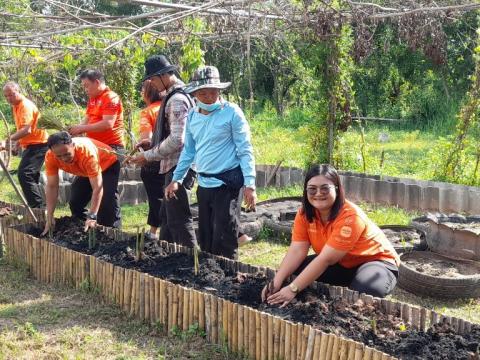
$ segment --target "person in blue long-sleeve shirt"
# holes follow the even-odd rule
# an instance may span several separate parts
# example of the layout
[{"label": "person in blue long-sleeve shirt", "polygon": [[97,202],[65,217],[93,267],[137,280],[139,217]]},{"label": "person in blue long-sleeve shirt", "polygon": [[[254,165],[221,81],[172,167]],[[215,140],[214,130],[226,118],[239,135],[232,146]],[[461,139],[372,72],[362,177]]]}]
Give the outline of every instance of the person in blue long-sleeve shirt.
[{"label": "person in blue long-sleeve shirt", "polygon": [[254,209],[256,200],[255,183],[255,164],[249,126],[241,109],[236,105],[225,101],[220,95],[220,91],[230,86],[230,82],[221,82],[218,70],[213,66],[205,66],[195,72],[191,83],[184,90],[196,98],[196,107],[189,111],[185,132],[185,143],[171,182],[165,190],[165,199],[172,199],[191,165],[195,162],[199,174],[197,195],[199,208],[199,242],[201,250],[231,258],[236,258],[239,223],[239,212],[242,199],[241,192],[248,208]]}]

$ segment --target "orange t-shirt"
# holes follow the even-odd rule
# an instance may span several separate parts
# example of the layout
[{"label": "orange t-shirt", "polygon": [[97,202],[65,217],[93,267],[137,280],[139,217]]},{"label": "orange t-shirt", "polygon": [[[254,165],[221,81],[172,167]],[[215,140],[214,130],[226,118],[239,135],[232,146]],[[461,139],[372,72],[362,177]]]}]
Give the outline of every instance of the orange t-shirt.
[{"label": "orange t-shirt", "polygon": [[102,149],[111,150],[111,147],[98,141],[84,137],[77,137],[72,139],[75,149],[74,159],[72,163],[66,163],[58,159],[51,150],[47,151],[45,158],[45,167],[47,176],[53,176],[58,174],[58,170],[61,169],[72,174],[83,177],[95,177],[108,168],[117,161],[117,156],[107,151],[102,151]]},{"label": "orange t-shirt", "polygon": [[48,135],[45,129],[37,129],[37,124],[40,114],[35,104],[24,96],[23,95],[20,103],[12,107],[14,120],[16,125],[17,131],[29,124],[31,124],[31,133],[20,139],[19,140],[20,145],[24,148],[29,145],[39,144],[43,144],[47,143]]},{"label": "orange t-shirt", "polygon": [[140,113],[140,125],[139,129],[140,133],[148,133],[153,132],[157,118],[159,110],[161,106],[161,101],[158,101],[151,104],[144,109]]},{"label": "orange t-shirt", "polygon": [[120,98],[117,94],[106,87],[107,88],[94,98],[90,98],[87,105],[86,114],[88,118],[87,124],[93,124],[103,120],[104,115],[115,115],[115,122],[112,129],[99,132],[87,132],[87,136],[92,139],[94,139],[109,145],[124,145],[123,138],[124,133],[123,116],[123,106]]},{"label": "orange t-shirt", "polygon": [[335,220],[331,221],[324,225],[318,218],[314,218],[313,222],[309,223],[302,209],[299,210],[295,218],[292,236],[292,241],[302,241],[309,242],[318,255],[326,244],[337,250],[346,252],[346,254],[338,263],[346,268],[352,268],[367,262],[380,260],[389,262],[398,266],[400,263],[399,257],[392,245],[378,226],[372,222],[360,208],[349,201],[346,201]]}]

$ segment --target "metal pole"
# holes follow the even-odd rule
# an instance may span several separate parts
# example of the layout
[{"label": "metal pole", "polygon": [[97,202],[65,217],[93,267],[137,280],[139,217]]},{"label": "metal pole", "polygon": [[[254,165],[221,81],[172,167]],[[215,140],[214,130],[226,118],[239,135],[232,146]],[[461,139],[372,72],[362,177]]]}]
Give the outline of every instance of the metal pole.
[{"label": "metal pole", "polygon": [[5,173],[10,182],[15,190],[17,194],[21,199],[23,203],[27,208],[30,214],[36,223],[38,221],[33,211],[28,204],[22,193],[18,188],[7,168],[2,159],[0,157],[0,165]]}]

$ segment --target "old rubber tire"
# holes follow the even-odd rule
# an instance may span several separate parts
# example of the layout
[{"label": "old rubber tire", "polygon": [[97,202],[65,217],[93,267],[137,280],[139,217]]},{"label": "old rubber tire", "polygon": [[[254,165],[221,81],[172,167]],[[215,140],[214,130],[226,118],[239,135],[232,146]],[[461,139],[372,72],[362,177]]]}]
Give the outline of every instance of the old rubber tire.
[{"label": "old rubber tire", "polygon": [[[480,273],[472,275],[466,275],[461,278],[453,278],[428,275],[417,271],[402,261],[399,271],[398,285],[403,289],[415,294],[423,296],[446,298],[454,299],[455,298],[473,298],[480,297]],[[401,260],[405,260],[418,254],[427,253],[432,256],[450,261],[456,261],[464,264],[468,266],[474,265],[480,267],[480,263],[461,259],[453,259],[442,255],[429,252],[419,251],[406,252],[400,256]]]}]

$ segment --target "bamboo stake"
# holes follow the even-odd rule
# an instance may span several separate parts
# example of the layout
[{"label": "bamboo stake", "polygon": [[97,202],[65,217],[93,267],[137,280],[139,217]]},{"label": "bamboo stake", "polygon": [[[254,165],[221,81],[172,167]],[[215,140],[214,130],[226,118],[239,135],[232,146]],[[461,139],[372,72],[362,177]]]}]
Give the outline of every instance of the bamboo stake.
[{"label": "bamboo stake", "polygon": [[190,326],[189,319],[189,314],[190,294],[189,289],[185,288],[183,292],[183,311],[182,313],[183,317],[182,322],[184,331],[188,330],[189,326]]},{"label": "bamboo stake", "polygon": [[298,337],[298,324],[296,323],[291,326],[291,351],[290,358],[293,360],[297,359],[297,355]]},{"label": "bamboo stake", "polygon": [[180,286],[176,286],[177,288],[177,297],[178,301],[177,314],[177,325],[178,329],[183,329],[183,307],[184,291],[184,287]]},{"label": "bamboo stake", "polygon": [[307,326],[300,323],[298,323],[297,326],[297,344],[296,359],[300,359],[303,358],[303,350],[304,332],[304,328]]},{"label": "bamboo stake", "polygon": [[256,342],[256,355],[255,359],[261,359],[261,346],[262,342],[261,329],[261,316],[260,312],[256,311],[255,312],[255,328],[256,338],[255,336]]},{"label": "bamboo stake", "polygon": [[172,329],[173,323],[173,305],[174,299],[173,301],[174,292],[174,288],[173,284],[169,283],[167,283],[168,298],[167,323],[167,330],[169,333]]},{"label": "bamboo stake", "polygon": [[216,344],[219,343],[218,330],[218,303],[222,301],[215,296],[211,296],[210,307],[211,316],[210,314],[211,328],[211,339],[212,343]]},{"label": "bamboo stake", "polygon": [[316,360],[319,359],[320,359],[320,353],[322,337],[322,332],[318,330],[314,330],[315,335],[314,336],[314,346],[312,358]]},{"label": "bamboo stake", "polygon": [[189,315],[188,316],[189,320],[189,324],[192,325],[198,324],[198,320],[195,319],[194,313],[195,303],[196,303],[195,290],[193,289],[189,289],[189,300],[188,311]]},{"label": "bamboo stake", "polygon": [[244,347],[243,342],[244,330],[243,332],[244,320],[245,322],[243,315],[245,310],[245,306],[238,305],[237,322],[237,340],[238,352],[242,352],[245,353],[245,345]]},{"label": "bamboo stake", "polygon": [[204,330],[205,328],[205,301],[204,294],[202,293],[198,293],[198,308],[199,324],[199,328]]},{"label": "bamboo stake", "polygon": [[162,280],[161,279],[160,287],[162,302],[162,308],[161,321],[168,330],[168,323],[169,315],[168,317],[169,305],[169,291],[168,286],[166,281]]},{"label": "bamboo stake", "polygon": [[149,310],[150,300],[150,288],[149,275],[145,273],[144,278],[144,288],[143,295],[144,299],[143,318],[146,322],[150,321],[149,315],[150,309]]},{"label": "bamboo stake", "polygon": [[199,319],[199,309],[198,311],[199,305],[199,295],[197,290],[193,290],[193,313],[192,317],[194,325],[195,323],[199,325],[200,328]]},{"label": "bamboo stake", "polygon": [[291,359],[291,355],[292,333],[292,323],[289,321],[286,322],[285,331],[285,342],[284,355],[283,355],[285,360],[289,360]]},{"label": "bamboo stake", "polygon": [[273,360],[274,337],[274,331],[273,318],[274,317],[269,314],[267,314],[267,338],[268,342],[267,349],[267,356],[268,360]]},{"label": "bamboo stake", "polygon": [[373,349],[373,358],[371,359],[376,360],[381,360],[382,356],[382,352],[381,352],[377,350]]},{"label": "bamboo stake", "polygon": [[161,304],[160,306],[161,301],[160,294],[160,279],[155,277],[154,282],[154,321],[155,323],[160,322],[161,318],[160,316],[161,308]]},{"label": "bamboo stake", "polygon": [[348,345],[348,340],[344,338],[340,338],[339,341],[339,359],[342,360],[347,360],[348,358],[348,349],[349,343]]},{"label": "bamboo stake", "polygon": [[179,303],[178,290],[179,290],[177,286],[173,285],[172,288],[172,303],[173,301],[172,308],[172,328],[177,327],[178,327],[178,315]]},{"label": "bamboo stake", "polygon": [[212,335],[211,316],[211,296],[212,295],[209,294],[205,295],[205,321],[206,331],[208,341],[212,342],[213,334]]},{"label": "bamboo stake", "polygon": [[261,348],[260,359],[263,360],[267,360],[268,356],[268,321],[266,313],[263,312],[260,314],[261,318]]},{"label": "bamboo stake", "polygon": [[144,273],[140,273],[139,291],[138,296],[139,294],[139,318],[144,321],[145,319],[145,284],[145,278],[146,274]]},{"label": "bamboo stake", "polygon": [[279,349],[279,353],[278,357],[280,357],[280,358],[285,356],[285,346],[286,338],[285,340],[286,328],[286,321],[280,320],[280,338],[279,342],[280,346]]},{"label": "bamboo stake", "polygon": [[243,334],[244,354],[249,354],[249,321],[250,317],[249,312],[249,308],[245,306],[244,305],[243,316]]},{"label": "bamboo stake", "polygon": [[307,360],[312,360],[314,351],[315,335],[315,331],[312,326],[305,326],[304,330],[305,329],[309,329],[307,331],[307,339],[306,346],[304,354],[304,359]]},{"label": "bamboo stake", "polygon": [[218,299],[217,304],[217,334],[218,344],[223,345],[225,341],[225,333],[223,325],[223,311],[224,299]]},{"label": "bamboo stake", "polygon": [[248,312],[249,320],[248,322],[249,328],[248,332],[249,336],[248,344],[249,350],[249,355],[251,359],[255,358],[256,354],[256,316],[254,311],[250,308],[248,308]]},{"label": "bamboo stake", "polygon": [[129,269],[125,269],[125,277],[124,290],[123,307],[124,311],[129,313],[131,308],[131,298],[132,278],[132,271]]},{"label": "bamboo stake", "polygon": [[365,349],[364,354],[362,360],[372,360],[373,358],[373,349],[370,347],[366,346]]},{"label": "bamboo stake", "polygon": [[228,301],[226,300],[222,300],[222,318],[223,338],[223,342],[226,344],[228,344],[228,336],[229,338],[228,329]]},{"label": "bamboo stake", "polygon": [[336,336],[334,336],[333,341],[332,354],[332,358],[336,359],[339,357],[340,351],[340,337]]},{"label": "bamboo stake", "polygon": [[114,266],[112,263],[108,263],[108,282],[109,280],[108,287],[109,292],[108,294],[108,298],[111,304],[114,300],[113,288],[114,272]]},{"label": "bamboo stake", "polygon": [[333,350],[334,346],[335,336],[332,334],[328,334],[327,337],[328,337],[327,344],[327,348],[326,355],[325,359],[332,359]]},{"label": "bamboo stake", "polygon": [[238,352],[238,327],[237,323],[238,317],[238,307],[239,305],[235,303],[232,303],[231,324],[230,326],[231,330],[231,348],[233,352]]},{"label": "bamboo stake", "polygon": [[139,271],[135,271],[135,279],[136,277],[134,293],[135,293],[135,303],[134,312],[135,316],[140,317],[141,313],[140,312],[140,301],[143,296],[142,295],[140,291],[141,285],[141,275],[142,275]]},{"label": "bamboo stake", "polygon": [[365,349],[365,345],[357,342],[355,344],[354,355],[353,360],[363,360],[363,356]]}]

